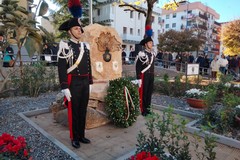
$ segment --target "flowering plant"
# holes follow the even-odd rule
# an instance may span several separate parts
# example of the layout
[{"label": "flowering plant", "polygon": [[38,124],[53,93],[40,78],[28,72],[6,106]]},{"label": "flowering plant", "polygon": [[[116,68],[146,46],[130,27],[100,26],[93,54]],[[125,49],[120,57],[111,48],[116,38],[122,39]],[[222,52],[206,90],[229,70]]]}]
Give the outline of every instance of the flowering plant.
[{"label": "flowering plant", "polygon": [[203,91],[199,89],[193,88],[184,92],[187,94],[185,95],[187,98],[191,98],[202,99],[206,96],[208,92],[207,91]]},{"label": "flowering plant", "polygon": [[0,159],[5,159],[3,158],[11,159],[15,159],[26,160],[31,159],[29,155],[29,151],[30,151],[28,147],[24,137],[20,136],[19,137],[15,137],[7,133],[3,133],[0,137]]},{"label": "flowering plant", "polygon": [[153,155],[153,157],[150,152],[147,152],[143,151],[136,154],[137,155],[131,156],[132,157],[128,160],[160,160],[157,156]]}]

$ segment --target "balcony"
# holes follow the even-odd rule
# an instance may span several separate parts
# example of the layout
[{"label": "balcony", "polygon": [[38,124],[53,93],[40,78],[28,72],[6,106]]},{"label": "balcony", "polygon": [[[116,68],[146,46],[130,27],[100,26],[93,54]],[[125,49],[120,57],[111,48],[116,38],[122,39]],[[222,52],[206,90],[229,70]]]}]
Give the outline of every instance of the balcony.
[{"label": "balcony", "polygon": [[216,43],[220,44],[220,41],[216,39],[213,39],[213,42]]},{"label": "balcony", "polygon": [[123,34],[121,35],[123,42],[134,43],[139,43],[139,41],[143,38],[140,36],[133,35],[127,34]]},{"label": "balcony", "polygon": [[214,24],[218,26],[221,26],[221,24],[215,21],[214,20]]},{"label": "balcony", "polygon": [[221,50],[218,48],[212,48],[212,51],[215,52],[219,52]]},{"label": "balcony", "polygon": [[199,24],[198,27],[198,28],[202,29],[207,30],[207,26],[203,24]]},{"label": "balcony", "polygon": [[199,13],[199,17],[205,20],[208,20],[208,17],[206,15]]},{"label": "balcony", "polygon": [[215,29],[213,29],[212,32],[216,34],[218,34],[217,30]]},{"label": "balcony", "polygon": [[110,23],[115,21],[112,19],[104,19],[106,20],[101,20],[97,21],[96,19],[95,23],[99,23],[106,24],[112,24]]}]

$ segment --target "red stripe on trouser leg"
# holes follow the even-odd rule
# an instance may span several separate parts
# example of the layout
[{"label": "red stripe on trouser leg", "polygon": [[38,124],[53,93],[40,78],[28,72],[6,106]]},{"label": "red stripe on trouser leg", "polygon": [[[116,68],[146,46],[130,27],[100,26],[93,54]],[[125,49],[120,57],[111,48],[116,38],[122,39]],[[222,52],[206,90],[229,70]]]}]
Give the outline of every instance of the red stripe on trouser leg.
[{"label": "red stripe on trouser leg", "polygon": [[141,78],[141,83],[142,81],[141,86],[139,89],[139,94],[140,108],[142,114],[143,111],[143,101],[142,103],[143,99],[143,79],[144,81],[143,76],[144,78],[143,74],[142,72],[140,76]]},{"label": "red stripe on trouser leg", "polygon": [[[72,104],[70,100],[67,104],[68,110],[68,119],[69,127],[70,135],[70,139],[73,140],[73,136],[72,125]],[[72,78],[72,75],[70,74],[68,74],[68,86],[70,86]],[[64,98],[64,102],[68,101],[67,100],[65,96]]]},{"label": "red stripe on trouser leg", "polygon": [[68,103],[68,117],[69,127],[70,135],[70,139],[73,140],[73,136],[72,125],[72,105],[71,101],[69,102]]}]

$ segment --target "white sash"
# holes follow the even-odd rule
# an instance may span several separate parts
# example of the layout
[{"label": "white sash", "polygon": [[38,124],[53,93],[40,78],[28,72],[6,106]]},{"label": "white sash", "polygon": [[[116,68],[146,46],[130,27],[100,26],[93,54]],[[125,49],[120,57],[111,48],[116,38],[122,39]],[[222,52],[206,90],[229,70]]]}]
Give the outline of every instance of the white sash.
[{"label": "white sash", "polygon": [[76,61],[71,67],[67,69],[67,73],[69,73],[74,70],[74,69],[78,67],[79,63],[80,63],[83,56],[84,50],[84,45],[82,44],[85,44],[81,42],[80,45],[81,43],[81,50],[77,60]]},{"label": "white sash", "polygon": [[141,73],[143,73],[150,68],[154,58],[154,54],[153,56],[152,54],[151,61],[148,66],[141,71]]}]

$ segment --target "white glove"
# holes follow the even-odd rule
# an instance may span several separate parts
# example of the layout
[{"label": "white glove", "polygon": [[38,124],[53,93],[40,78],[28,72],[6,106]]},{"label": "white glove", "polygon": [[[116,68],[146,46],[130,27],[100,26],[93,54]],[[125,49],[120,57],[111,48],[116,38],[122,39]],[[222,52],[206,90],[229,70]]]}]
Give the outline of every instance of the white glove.
[{"label": "white glove", "polygon": [[68,89],[64,89],[61,91],[67,99],[69,101],[71,101],[71,97],[72,97],[69,89],[67,88]]},{"label": "white glove", "polygon": [[138,83],[139,87],[140,88],[142,84],[142,80],[140,79],[138,79]]},{"label": "white glove", "polygon": [[89,85],[89,93],[93,92],[92,91],[92,85]]}]

